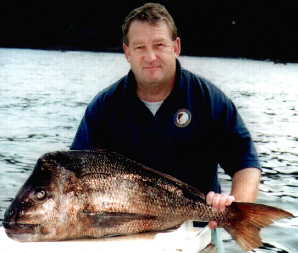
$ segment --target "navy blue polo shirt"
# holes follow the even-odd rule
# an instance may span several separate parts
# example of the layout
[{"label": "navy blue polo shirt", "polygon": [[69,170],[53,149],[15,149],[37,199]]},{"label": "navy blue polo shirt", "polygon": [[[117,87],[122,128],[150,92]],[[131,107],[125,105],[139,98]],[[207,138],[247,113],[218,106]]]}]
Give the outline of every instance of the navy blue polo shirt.
[{"label": "navy blue polo shirt", "polygon": [[240,169],[251,167],[260,168],[256,151],[249,132],[245,126],[232,101],[221,91],[209,81],[182,68],[177,60],[176,81],[173,89],[154,116],[141,100],[136,96],[136,82],[132,71],[115,83],[98,93],[88,106],[70,149],[75,150],[105,148],[118,152],[146,165],[175,177],[200,189],[204,194],[212,190],[220,193],[220,187],[218,182],[217,171],[219,165],[231,176]]}]

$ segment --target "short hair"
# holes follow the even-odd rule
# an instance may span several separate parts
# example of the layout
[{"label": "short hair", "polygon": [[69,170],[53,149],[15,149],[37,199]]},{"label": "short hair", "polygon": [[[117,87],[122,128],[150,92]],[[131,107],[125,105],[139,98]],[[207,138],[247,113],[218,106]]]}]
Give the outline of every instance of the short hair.
[{"label": "short hair", "polygon": [[128,36],[127,36],[130,26],[132,22],[137,20],[138,21],[147,22],[150,24],[154,25],[161,21],[165,21],[168,26],[170,29],[172,40],[175,40],[177,37],[177,28],[174,21],[172,17],[165,7],[162,5],[158,3],[147,3],[135,9],[130,12],[125,19],[123,24],[122,27],[123,41],[127,46],[128,44]]}]

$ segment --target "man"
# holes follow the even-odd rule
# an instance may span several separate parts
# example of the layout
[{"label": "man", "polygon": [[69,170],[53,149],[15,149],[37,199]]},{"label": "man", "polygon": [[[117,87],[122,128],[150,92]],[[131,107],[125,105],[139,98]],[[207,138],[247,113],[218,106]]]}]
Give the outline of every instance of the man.
[{"label": "man", "polygon": [[[182,68],[177,58],[180,53],[181,45],[173,19],[164,7],[159,4],[148,3],[132,11],[126,18],[122,28],[123,32],[123,47],[125,56],[131,67],[131,71],[118,81],[98,94],[88,106],[72,145],[70,149],[86,149],[107,148],[118,152],[146,165],[172,175],[198,188],[207,195],[207,203],[218,209],[223,210],[235,200],[249,202],[255,201],[260,177],[259,163],[251,137],[233,103],[221,91],[208,81]],[[218,165],[224,168],[227,173],[232,176],[232,186],[231,195],[221,194],[217,174]],[[209,228],[216,228],[216,222],[209,222]]]}]

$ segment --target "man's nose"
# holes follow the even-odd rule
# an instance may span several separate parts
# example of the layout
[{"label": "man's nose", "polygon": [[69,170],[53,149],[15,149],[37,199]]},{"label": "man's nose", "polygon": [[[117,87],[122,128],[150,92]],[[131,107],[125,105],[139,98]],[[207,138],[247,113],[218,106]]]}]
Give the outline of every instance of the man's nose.
[{"label": "man's nose", "polygon": [[156,53],[153,49],[150,49],[146,50],[145,56],[145,60],[149,62],[151,62],[155,60],[156,60],[157,56],[156,57]]}]

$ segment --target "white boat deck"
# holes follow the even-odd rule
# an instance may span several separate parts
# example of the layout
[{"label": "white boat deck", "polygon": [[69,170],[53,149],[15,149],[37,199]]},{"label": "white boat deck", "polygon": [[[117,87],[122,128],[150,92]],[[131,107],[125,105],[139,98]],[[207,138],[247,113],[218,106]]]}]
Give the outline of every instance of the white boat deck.
[{"label": "white boat deck", "polygon": [[93,240],[77,240],[53,242],[30,242],[22,243],[11,239],[7,236],[3,227],[0,227],[0,244],[1,252],[11,252],[34,253],[72,252],[73,253],[92,252],[96,251],[102,253],[106,252],[111,253],[115,252],[128,253],[140,252],[145,253],[171,253],[177,253],[181,252],[186,253],[198,253],[210,243],[211,239],[211,233],[209,228],[193,228],[191,222],[187,222],[177,229],[160,233],[145,233],[136,235],[112,237]]}]

